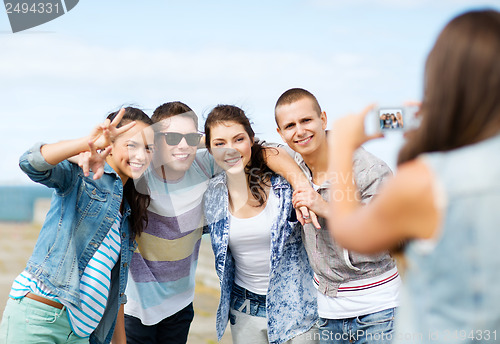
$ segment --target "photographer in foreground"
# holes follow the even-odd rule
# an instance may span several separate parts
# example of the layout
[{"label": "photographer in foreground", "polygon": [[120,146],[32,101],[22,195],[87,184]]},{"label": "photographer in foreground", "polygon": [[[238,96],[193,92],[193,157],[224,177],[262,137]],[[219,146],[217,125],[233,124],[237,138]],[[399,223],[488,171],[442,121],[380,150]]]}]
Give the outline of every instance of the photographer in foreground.
[{"label": "photographer in foreground", "polygon": [[[399,170],[396,176],[384,186],[373,202],[362,207],[348,196],[354,193],[351,177],[332,182],[332,192],[345,193],[346,197],[331,203],[329,228],[335,239],[346,248],[366,253],[371,253],[395,247],[402,241],[408,241],[404,250],[407,261],[405,292],[396,321],[395,342],[435,343],[452,342],[495,342],[500,328],[500,257],[498,253],[500,214],[498,207],[500,200],[500,80],[500,13],[492,10],[469,12],[458,16],[447,25],[438,38],[427,60],[425,72],[425,92],[420,114],[422,121],[420,128],[411,133],[399,156]],[[363,122],[369,108],[362,113],[344,118],[335,123],[331,144],[329,173],[343,175],[351,173],[352,155],[356,148],[374,136],[365,135]]]}]

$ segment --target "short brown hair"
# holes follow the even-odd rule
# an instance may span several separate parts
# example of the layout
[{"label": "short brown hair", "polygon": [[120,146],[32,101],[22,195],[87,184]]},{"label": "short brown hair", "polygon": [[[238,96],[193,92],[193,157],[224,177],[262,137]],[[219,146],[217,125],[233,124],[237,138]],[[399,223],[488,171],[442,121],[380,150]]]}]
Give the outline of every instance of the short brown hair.
[{"label": "short brown hair", "polygon": [[308,98],[312,100],[314,109],[316,110],[319,116],[322,111],[318,101],[314,95],[310,92],[304,89],[300,88],[293,88],[284,92],[278,99],[275,106],[275,118],[277,125],[276,110],[279,106],[291,104],[304,98]]},{"label": "short brown hair", "polygon": [[155,109],[151,118],[155,124],[164,119],[178,115],[182,115],[182,116],[190,118],[194,121],[195,127],[198,128],[198,118],[195,112],[187,105],[179,101],[172,102],[168,102],[163,104],[159,106]]}]

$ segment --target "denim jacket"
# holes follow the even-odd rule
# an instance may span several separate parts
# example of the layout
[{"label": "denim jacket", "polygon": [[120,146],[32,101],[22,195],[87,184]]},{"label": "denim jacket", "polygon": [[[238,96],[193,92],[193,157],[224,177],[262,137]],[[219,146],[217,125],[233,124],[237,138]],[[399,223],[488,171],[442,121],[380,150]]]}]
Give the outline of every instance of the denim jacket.
[{"label": "denim jacket", "polygon": [[433,239],[425,240],[414,240],[409,242],[405,250],[407,265],[400,312],[396,320],[396,331],[394,337],[397,343],[496,343],[500,334],[500,257],[498,251],[500,236],[500,160],[497,158],[500,150],[500,133],[494,137],[460,148],[444,152],[435,152],[423,154],[420,158],[432,172],[435,184],[434,193],[436,207],[441,210],[442,217],[438,231]]},{"label": "denim jacket", "polygon": [[[50,208],[40,232],[36,245],[25,269],[47,286],[61,300],[80,306],[80,281],[85,268],[111,227],[118,215],[122,201],[123,191],[122,181],[113,169],[106,164],[102,178],[94,181],[92,176],[86,177],[77,165],[64,161],[54,166],[46,162],[39,150],[43,144],[39,143],[21,156],[19,166],[32,180],[54,189]],[[136,242],[129,235],[128,217],[131,211],[128,203],[124,201],[123,213],[120,230],[122,240],[121,245],[120,259],[111,272],[111,281],[109,297],[101,322],[90,337],[90,343],[109,343],[112,337],[120,304],[127,301],[124,293],[127,280],[128,267]]]},{"label": "denim jacket", "polygon": [[[316,291],[312,282],[313,274],[302,242],[300,228],[297,222],[289,222],[289,216],[293,213],[292,201],[292,190],[289,184],[280,176],[274,175],[271,179],[272,190],[279,200],[278,218],[271,229],[271,263],[269,287],[266,298],[266,305],[268,328],[268,335],[270,343],[281,343],[309,330],[317,320],[317,308]],[[222,172],[209,181],[209,185],[204,197],[205,212],[211,237],[212,246],[215,257],[215,267],[221,284],[221,295],[216,319],[217,337],[221,339],[228,322],[232,289],[235,273],[235,263],[228,245],[229,235],[228,191],[226,184],[226,174]]]}]

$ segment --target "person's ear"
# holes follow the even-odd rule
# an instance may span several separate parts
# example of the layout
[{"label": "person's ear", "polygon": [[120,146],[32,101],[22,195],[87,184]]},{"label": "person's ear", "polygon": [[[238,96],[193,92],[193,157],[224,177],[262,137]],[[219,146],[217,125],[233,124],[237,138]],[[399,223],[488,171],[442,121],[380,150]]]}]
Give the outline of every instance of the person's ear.
[{"label": "person's ear", "polygon": [[325,130],[326,130],[327,126],[327,116],[325,111],[323,111],[322,113],[321,111],[320,118],[322,122],[322,129]]},{"label": "person's ear", "polygon": [[286,141],[283,134],[281,130],[278,121],[279,123],[278,118],[278,114],[277,112],[278,106],[275,110],[275,121],[277,125],[276,132],[277,130],[277,132],[285,143],[286,143]]}]

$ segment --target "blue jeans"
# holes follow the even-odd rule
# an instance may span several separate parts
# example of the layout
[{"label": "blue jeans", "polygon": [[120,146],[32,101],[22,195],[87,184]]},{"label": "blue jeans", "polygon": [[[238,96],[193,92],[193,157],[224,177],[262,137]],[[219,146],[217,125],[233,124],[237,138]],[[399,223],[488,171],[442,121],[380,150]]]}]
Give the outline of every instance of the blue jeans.
[{"label": "blue jeans", "polygon": [[127,339],[127,344],[158,344],[162,343],[179,344],[185,344],[187,340],[189,329],[194,316],[193,304],[192,303],[178,312],[154,325],[149,326],[142,324],[141,320],[135,317],[125,314],[125,327]]},{"label": "blue jeans", "polygon": [[385,310],[353,318],[341,319],[330,319],[320,318],[318,324],[320,344],[350,344],[354,343],[359,344],[384,344],[391,343],[393,334],[393,326],[395,309],[391,308]]},{"label": "blue jeans", "polygon": [[[233,343],[238,344],[269,344],[268,335],[268,327],[266,313],[266,295],[255,294],[235,284],[232,289],[230,314],[231,332]],[[317,332],[315,327],[312,328],[305,332],[297,335],[282,344],[317,344]]]},{"label": "blue jeans", "polygon": [[[266,295],[256,294],[245,289],[235,284],[233,286],[231,297],[231,308],[248,315],[266,318]],[[232,325],[234,325],[234,320],[230,315],[230,320]]]}]

